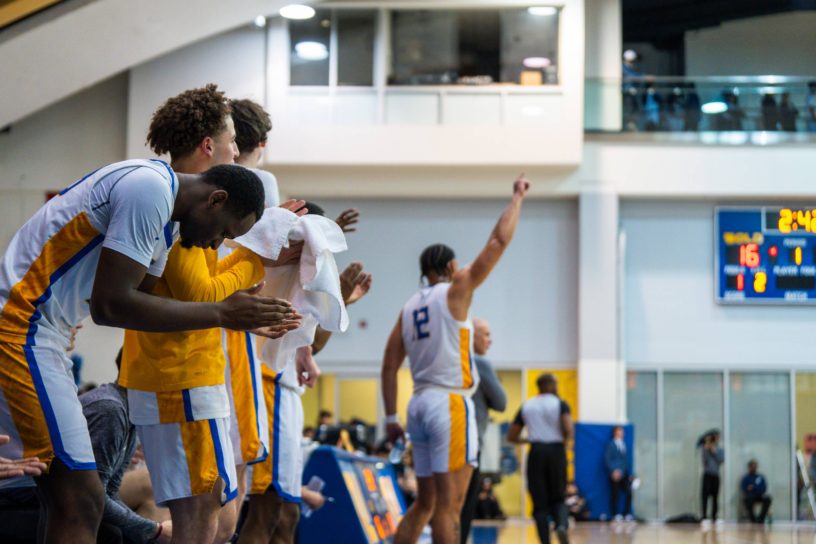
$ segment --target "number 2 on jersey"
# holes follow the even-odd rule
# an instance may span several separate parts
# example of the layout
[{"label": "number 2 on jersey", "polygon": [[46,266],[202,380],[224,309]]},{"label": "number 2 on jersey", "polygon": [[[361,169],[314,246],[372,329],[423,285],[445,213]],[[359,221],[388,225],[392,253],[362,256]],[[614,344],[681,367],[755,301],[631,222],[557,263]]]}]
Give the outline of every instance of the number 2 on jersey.
[{"label": "number 2 on jersey", "polygon": [[428,338],[430,335],[427,329],[427,326],[429,322],[428,307],[425,306],[413,311],[413,316],[415,331],[415,338],[418,340]]}]

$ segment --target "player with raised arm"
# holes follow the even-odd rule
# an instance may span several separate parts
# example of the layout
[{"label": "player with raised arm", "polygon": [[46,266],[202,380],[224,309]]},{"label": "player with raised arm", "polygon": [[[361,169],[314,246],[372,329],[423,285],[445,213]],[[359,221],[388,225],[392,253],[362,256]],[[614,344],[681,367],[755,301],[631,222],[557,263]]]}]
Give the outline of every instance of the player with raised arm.
[{"label": "player with raised arm", "polygon": [[386,429],[389,439],[395,441],[405,434],[397,416],[397,373],[407,354],[414,383],[414,392],[409,404],[407,430],[413,443],[413,455],[418,484],[417,498],[399,525],[394,543],[416,543],[424,527],[430,520],[434,544],[454,544],[460,542],[459,527],[460,513],[473,469],[476,465],[477,439],[473,405],[470,397],[478,385],[478,374],[472,360],[472,327],[469,312],[474,291],[485,281],[510,243],[516,228],[529,183],[522,175],[514,182],[512,199],[495,226],[485,247],[470,265],[458,268],[453,250],[444,244],[435,244],[425,249],[420,258],[421,274],[429,282],[406,303],[389,337],[385,351],[382,372],[382,386],[386,415]]}]

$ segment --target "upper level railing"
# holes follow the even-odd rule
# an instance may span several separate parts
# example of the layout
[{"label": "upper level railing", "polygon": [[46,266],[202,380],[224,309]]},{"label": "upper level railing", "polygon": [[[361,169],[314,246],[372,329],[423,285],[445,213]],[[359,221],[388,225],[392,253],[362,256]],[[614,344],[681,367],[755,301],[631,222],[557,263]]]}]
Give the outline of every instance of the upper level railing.
[{"label": "upper level railing", "polygon": [[764,76],[710,77],[633,77],[610,79],[588,79],[586,83],[585,106],[585,129],[589,131],[614,132],[733,133],[767,132],[761,139],[766,144],[769,138],[773,140],[810,139],[803,133],[816,133],[816,77]]}]

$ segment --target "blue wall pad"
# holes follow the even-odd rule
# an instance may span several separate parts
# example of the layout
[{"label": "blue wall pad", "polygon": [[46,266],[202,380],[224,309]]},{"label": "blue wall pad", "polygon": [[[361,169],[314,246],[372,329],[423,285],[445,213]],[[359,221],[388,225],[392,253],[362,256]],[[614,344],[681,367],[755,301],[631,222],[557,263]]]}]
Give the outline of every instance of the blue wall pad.
[{"label": "blue wall pad", "polygon": [[[576,423],[575,428],[574,460],[575,474],[575,480],[581,494],[587,501],[591,520],[607,519],[610,517],[610,482],[604,459],[606,449],[612,438],[612,434],[615,424],[598,424]],[[634,448],[634,425],[623,425],[625,432],[625,441],[628,458],[632,474],[636,474],[633,456]]]}]

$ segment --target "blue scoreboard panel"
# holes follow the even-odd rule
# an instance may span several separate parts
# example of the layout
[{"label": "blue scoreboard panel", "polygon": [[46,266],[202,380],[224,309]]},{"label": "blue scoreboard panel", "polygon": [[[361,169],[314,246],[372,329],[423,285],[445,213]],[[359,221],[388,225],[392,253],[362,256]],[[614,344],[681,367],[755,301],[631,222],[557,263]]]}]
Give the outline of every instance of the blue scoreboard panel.
[{"label": "blue scoreboard panel", "polygon": [[759,303],[816,304],[816,207],[797,207],[765,206],[761,207],[718,207],[715,219],[716,249],[715,254],[716,298],[719,303]]}]

